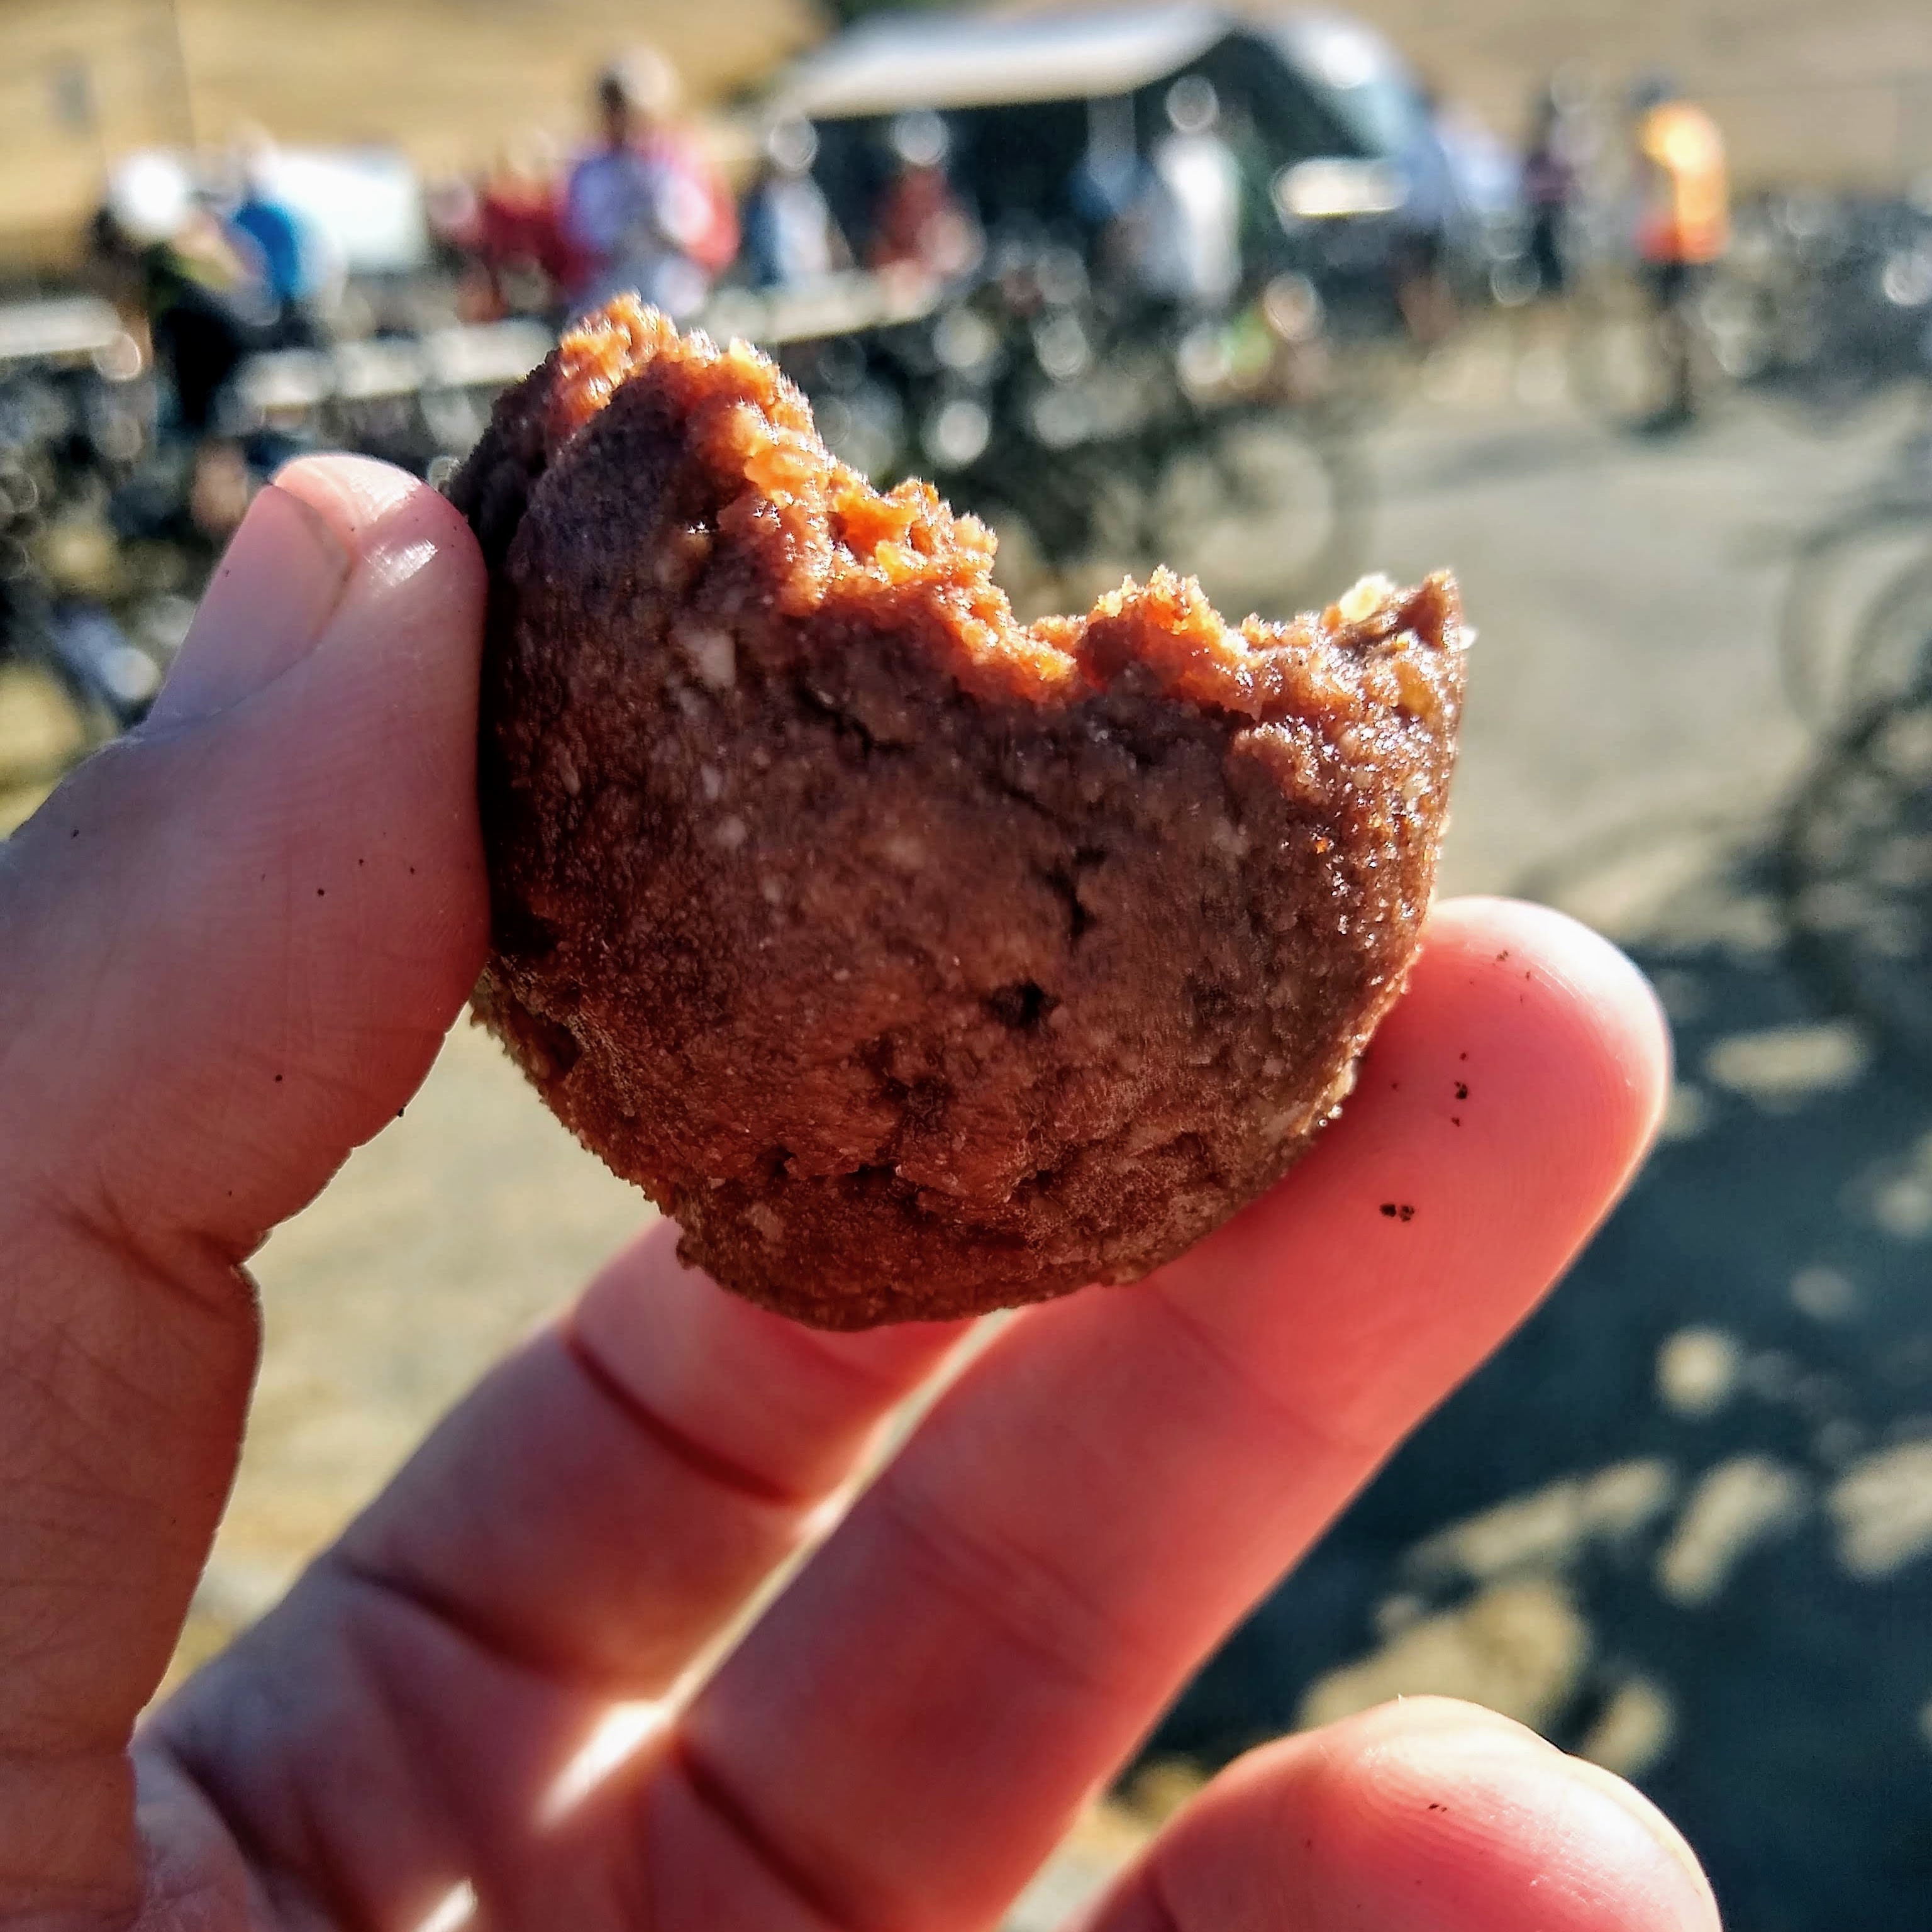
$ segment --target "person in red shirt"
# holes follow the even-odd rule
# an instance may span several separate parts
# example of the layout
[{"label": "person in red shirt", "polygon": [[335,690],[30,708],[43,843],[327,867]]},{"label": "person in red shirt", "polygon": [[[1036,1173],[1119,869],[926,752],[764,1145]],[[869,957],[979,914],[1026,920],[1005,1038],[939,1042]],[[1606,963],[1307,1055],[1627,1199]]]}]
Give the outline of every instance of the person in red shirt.
[{"label": "person in red shirt", "polygon": [[866,258],[870,266],[880,271],[911,271],[948,282],[972,271],[983,254],[984,238],[976,218],[951,182],[946,166],[951,142],[943,120],[932,112],[914,112],[899,116],[890,131],[894,172],[874,210]]},{"label": "person in red shirt", "polygon": [[554,309],[562,290],[577,286],[582,268],[565,232],[560,161],[547,138],[535,131],[506,147],[478,193],[470,246],[488,289],[488,311],[494,316],[512,313],[545,314]]}]

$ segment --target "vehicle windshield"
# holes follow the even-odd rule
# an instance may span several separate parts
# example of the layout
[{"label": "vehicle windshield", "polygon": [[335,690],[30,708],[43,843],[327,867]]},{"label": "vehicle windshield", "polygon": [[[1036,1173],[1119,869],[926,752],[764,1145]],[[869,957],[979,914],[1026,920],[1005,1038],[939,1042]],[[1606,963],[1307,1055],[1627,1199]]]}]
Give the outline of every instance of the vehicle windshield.
[{"label": "vehicle windshield", "polygon": [[1286,37],[1288,52],[1312,90],[1370,154],[1393,156],[1403,152],[1414,140],[1422,111],[1418,92],[1410,78],[1376,41],[1349,24],[1322,21],[1294,22]]},{"label": "vehicle windshield", "polygon": [[1348,86],[1337,86],[1324,81],[1317,82],[1316,92],[1348,128],[1372,154],[1391,156],[1402,152],[1412,142],[1419,118],[1419,104],[1413,89],[1398,76],[1381,73]]}]

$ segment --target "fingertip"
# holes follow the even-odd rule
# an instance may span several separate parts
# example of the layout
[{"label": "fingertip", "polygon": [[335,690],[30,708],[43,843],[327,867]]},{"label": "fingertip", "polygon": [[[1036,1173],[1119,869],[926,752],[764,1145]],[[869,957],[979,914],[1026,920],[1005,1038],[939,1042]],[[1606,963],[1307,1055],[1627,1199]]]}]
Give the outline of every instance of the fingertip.
[{"label": "fingertip", "polygon": [[1632,1123],[1641,1144],[1647,1146],[1662,1115],[1670,1085],[1672,1051],[1668,1022],[1653,986],[1635,962],[1610,940],[1570,916],[1547,906],[1498,897],[1471,897],[1443,902],[1432,914],[1425,944],[1442,965],[1490,974],[1496,980],[1522,982],[1532,998],[1560,1001],[1594,1038],[1599,1050],[1628,1081],[1632,1104]]},{"label": "fingertip", "polygon": [[1336,1727],[1317,1776],[1324,1831],[1317,1845],[1325,1861],[1316,1885],[1339,1915],[1345,1904],[1373,1919],[1376,1900],[1396,1902],[1419,1891],[1432,1898],[1445,1932],[1714,1932],[1720,1922],[1712,1888],[1686,1842],[1656,1807],[1623,1780],[1558,1750],[1527,1727],[1471,1706],[1430,1700],[1436,1708],[1421,1717],[1405,1703],[1385,1706]]},{"label": "fingertip", "polygon": [[1716,1932],[1720,1917],[1709,1883],[1684,1838],[1647,1798],[1600,1768],[1564,1755],[1526,1727],[1480,1708],[1448,1699],[1402,1700],[1252,1754],[1209,1787],[1157,1850],[1162,1887],[1183,1928],[1211,1923],[1241,1932],[1276,1922],[1259,1901],[1292,1898],[1309,1924],[1408,1924],[1441,1932]]},{"label": "fingertip", "polygon": [[374,817],[388,826],[444,827],[446,850],[424,853],[420,880],[461,883],[472,912],[480,902],[481,854],[475,802],[476,711],[488,577],[467,524],[440,494],[402,470],[364,457],[332,455],[302,458],[284,467],[272,487],[328,531],[352,561],[350,580],[323,635],[271,730],[296,736],[295,762],[321,764],[325,782],[359,776]]},{"label": "fingertip", "polygon": [[214,716],[272,684],[314,647],[326,632],[352,580],[356,557],[334,525],[301,496],[270,484],[258,493],[217,566],[189,632],[150,710],[145,729],[151,734]]},{"label": "fingertip", "polygon": [[274,685],[317,648],[340,634],[359,644],[372,633],[356,616],[374,616],[385,638],[406,631],[458,674],[458,694],[474,684],[475,650],[461,642],[480,640],[485,573],[472,536],[460,514],[440,494],[400,470],[365,458],[334,455],[302,458],[286,466],[258,493],[215,570],[189,634],[148,715],[148,736],[206,721]]},{"label": "fingertip", "polygon": [[1642,1791],[1607,1769],[1584,1759],[1566,1756],[1562,1760],[1569,1776],[1596,1789],[1608,1801],[1624,1809],[1677,1864],[1688,1880],[1703,1912],[1685,1922],[1692,1927],[1720,1928],[1722,1916],[1711,1881],[1691,1845],[1668,1816]]},{"label": "fingertip", "polygon": [[1668,1095],[1671,1054],[1668,1026],[1653,988],[1636,965],[1614,944],[1568,915],[1542,905],[1496,897],[1447,901],[1432,910],[1408,989],[1372,1042],[1366,1069],[1427,1059],[1453,1095],[1472,1089],[1475,1106],[1446,1110],[1472,1132],[1500,1124],[1482,1106],[1492,1070],[1514,1090],[1517,1106],[1504,1130],[1511,1144],[1490,1150],[1522,1162],[1534,1151],[1521,1132],[1539,1114],[1611,1196],[1626,1182],[1653,1141]]},{"label": "fingertip", "polygon": [[277,473],[272,487],[300,502],[323,524],[346,554],[360,564],[362,575],[381,584],[395,575],[394,562],[399,555],[406,560],[405,575],[412,574],[432,556],[445,580],[441,591],[480,604],[486,576],[481,554],[466,520],[442,493],[399,467],[367,457],[333,454],[296,459]]},{"label": "fingertip", "polygon": [[423,498],[442,499],[426,484],[397,466],[371,458],[345,453],[298,458],[284,465],[274,477],[272,485],[300,500],[324,520],[345,550],[352,556],[361,551],[370,531],[400,506]]}]

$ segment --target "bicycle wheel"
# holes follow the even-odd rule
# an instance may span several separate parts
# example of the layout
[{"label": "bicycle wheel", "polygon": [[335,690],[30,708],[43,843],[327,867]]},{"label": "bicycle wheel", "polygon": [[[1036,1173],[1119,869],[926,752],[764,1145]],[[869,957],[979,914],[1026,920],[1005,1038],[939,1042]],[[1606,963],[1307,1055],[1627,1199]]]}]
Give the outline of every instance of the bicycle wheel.
[{"label": "bicycle wheel", "polygon": [[1667,308],[1660,308],[1655,293],[1634,275],[1599,275],[1581,285],[1572,302],[1568,360],[1571,392],[1582,406],[1613,428],[1628,432],[1682,420],[1670,343],[1673,328],[1682,332],[1690,400],[1697,417],[1708,413],[1734,387],[1733,370],[1746,368],[1754,352],[1746,316],[1749,304],[1723,277],[1710,278],[1677,294]]},{"label": "bicycle wheel", "polygon": [[1894,582],[1896,567],[1932,560],[1932,490],[1917,494],[1875,496],[1820,526],[1800,541],[1778,616],[1777,634],[1780,676],[1787,700],[1802,721],[1816,728],[1828,726],[1848,712],[1848,673],[1885,586]]},{"label": "bicycle wheel", "polygon": [[1084,443],[1067,449],[1043,449],[1020,436],[996,435],[982,460],[945,482],[945,494],[955,509],[974,514],[992,531],[998,542],[993,578],[1023,620],[1085,605],[1109,571],[1112,582],[1144,565],[1134,540],[1119,534],[1132,526],[1138,501],[1133,483],[1141,466],[1126,446]]},{"label": "bicycle wheel", "polygon": [[1198,578],[1211,599],[1232,622],[1252,612],[1276,619],[1340,594],[1362,567],[1369,497],[1366,469],[1352,441],[1316,435],[1286,415],[1241,412],[1210,420],[1160,459],[1142,506],[1142,547],[1148,557]]},{"label": "bicycle wheel", "polygon": [[1886,582],[1866,606],[1864,617],[1846,659],[1844,677],[1844,710],[1850,715],[1864,716],[1892,700],[1903,698],[1928,676],[1932,652],[1932,550],[1917,555]]},{"label": "bicycle wheel", "polygon": [[1780,845],[1780,881],[1794,961],[1834,1004],[1867,1018],[1893,1044],[1932,1066],[1932,628],[1929,628],[1912,684],[1868,710],[1821,761],[1790,812]]}]

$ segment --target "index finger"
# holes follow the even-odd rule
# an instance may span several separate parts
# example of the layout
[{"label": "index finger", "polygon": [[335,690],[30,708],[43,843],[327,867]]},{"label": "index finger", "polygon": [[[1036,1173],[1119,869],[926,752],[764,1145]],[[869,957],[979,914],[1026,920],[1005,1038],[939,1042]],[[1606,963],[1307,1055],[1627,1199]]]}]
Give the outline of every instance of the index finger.
[{"label": "index finger", "polygon": [[973,1369],[694,1706],[646,1791],[643,1855],[686,1874],[690,1897],[769,1901],[775,1873],[818,1918],[853,1928],[963,1928],[988,1922],[1027,1876],[1089,1790],[1118,1764],[1202,1654],[1325,1526],[1404,1435],[1519,1322],[1586,1237],[1630,1174],[1660,1112],[1666,1058],[1661,1020],[1641,977],[1608,946],[1553,913],[1474,902],[1440,911],[1408,993],[1379,1034],[1346,1112],[1289,1180],[1216,1236],[1138,1288],[1093,1292],[1021,1318]]}]

